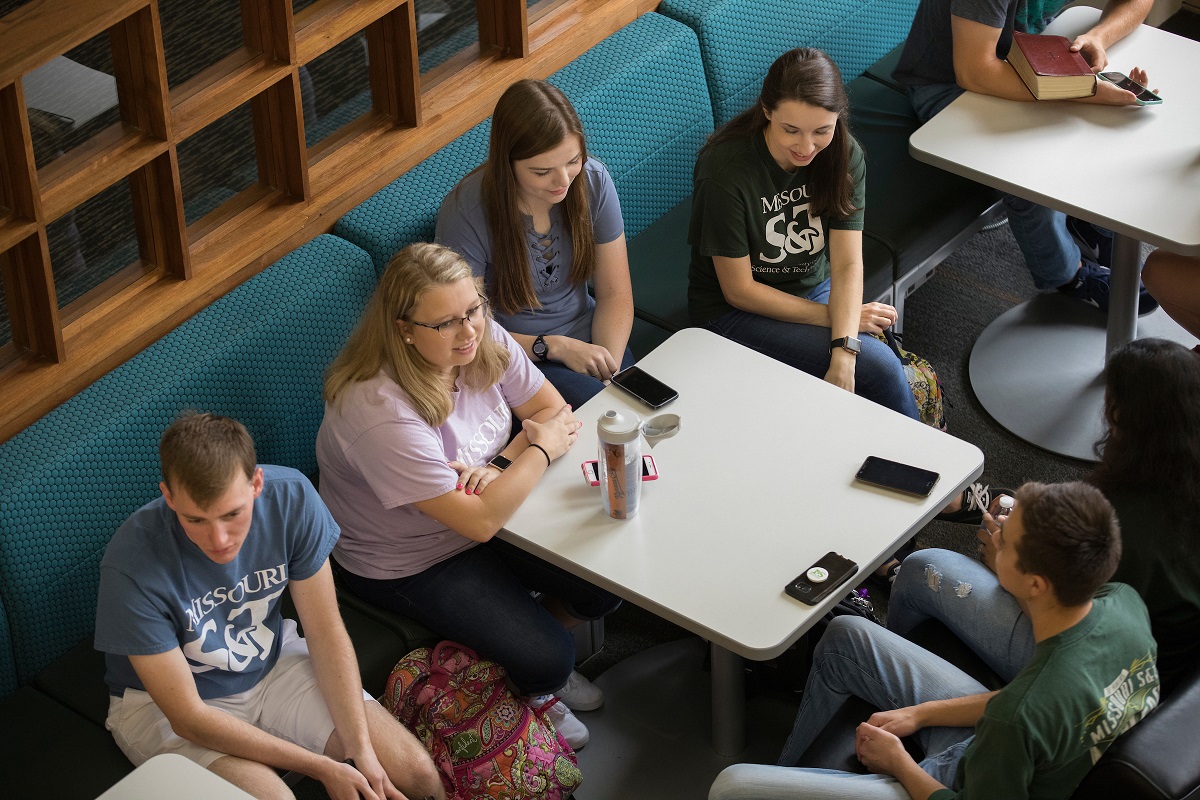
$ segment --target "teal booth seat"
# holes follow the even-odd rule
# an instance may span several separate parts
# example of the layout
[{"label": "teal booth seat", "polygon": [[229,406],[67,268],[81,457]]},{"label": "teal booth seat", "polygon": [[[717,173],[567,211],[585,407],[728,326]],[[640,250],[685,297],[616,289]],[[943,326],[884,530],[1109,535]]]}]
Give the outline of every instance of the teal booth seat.
[{"label": "teal booth seat", "polygon": [[[630,241],[635,304],[642,319],[659,322],[663,316],[643,307],[639,298],[662,295],[686,305],[686,270],[680,282],[676,271],[656,257],[639,260],[635,252],[645,230],[689,196],[695,155],[713,129],[712,112],[695,34],[683,24],[649,12],[610,36],[548,79],[567,94],[582,118],[590,152],[605,163],[613,177],[621,201],[626,235]],[[354,209],[337,222],[334,232],[366,250],[380,272],[395,253],[411,242],[432,240],[439,203],[460,179],[486,159],[490,121],[485,121],[456,139]],[[643,352],[662,339],[663,332],[638,320],[631,339],[635,352]],[[686,241],[673,257],[686,259]]]},{"label": "teal booth seat", "polygon": [[93,631],[99,561],[112,534],[130,513],[159,494],[158,438],[180,411],[192,408],[228,414],[244,422],[256,440],[260,462],[289,465],[312,475],[316,471],[314,440],[323,413],[322,374],[356,321],[376,282],[368,254],[339,238],[326,235],[314,239],[219,300],[0,447],[0,593],[8,621],[16,683],[23,684]]},{"label": "teal booth seat", "polygon": [[919,0],[663,0],[657,12],[683,22],[698,33],[716,123],[719,127],[756,102],[767,69],[780,54],[793,47],[805,46],[819,48],[833,57],[847,83],[856,78],[906,38]]}]

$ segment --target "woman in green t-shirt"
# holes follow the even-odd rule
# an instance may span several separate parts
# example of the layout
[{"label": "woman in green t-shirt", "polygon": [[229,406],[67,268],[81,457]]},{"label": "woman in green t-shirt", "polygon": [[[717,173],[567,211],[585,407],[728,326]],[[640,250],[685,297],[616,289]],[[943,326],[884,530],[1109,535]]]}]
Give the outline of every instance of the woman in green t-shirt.
[{"label": "woman in green t-shirt", "polygon": [[694,191],[690,232],[689,311],[694,323],[915,419],[918,411],[898,358],[884,342],[858,333],[881,333],[897,321],[897,309],[882,303],[863,303],[862,229],[865,200],[865,158],[848,129],[848,101],[839,70],[826,53],[802,47],[783,54],[769,69],[757,103],[716,131],[699,154],[694,173]]}]

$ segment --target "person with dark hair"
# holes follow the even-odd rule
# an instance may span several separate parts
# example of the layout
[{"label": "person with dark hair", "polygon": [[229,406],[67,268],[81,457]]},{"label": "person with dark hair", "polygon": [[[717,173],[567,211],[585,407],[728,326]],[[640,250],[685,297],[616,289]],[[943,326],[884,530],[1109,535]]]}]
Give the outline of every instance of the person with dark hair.
[{"label": "person with dark hair", "polygon": [[[921,0],[893,77],[904,85],[915,113],[922,123],[930,119],[966,90],[1016,101],[1036,100],[1013,67],[1006,61],[1014,31],[1039,34],[1068,2],[1064,0]],[[1002,196],[1010,226],[1037,289],[1055,290],[1107,313],[1109,301],[1111,233],[1060,212],[1012,195]],[[1128,35],[1146,18],[1154,0],[1108,0],[1098,24],[1073,40],[1071,45],[1097,73],[1107,65],[1107,48]],[[1096,80],[1095,94],[1074,102],[1135,106],[1136,95],[1104,80]],[[1147,314],[1159,306],[1143,287],[1139,297],[1138,314]],[[1129,73],[1133,80],[1147,86],[1146,72],[1134,67]]]},{"label": "person with dark hair", "polygon": [[[106,654],[110,706],[106,725],[122,750],[136,766],[163,752],[185,756],[259,798],[293,796],[275,769],[298,771],[321,781],[331,797],[396,798],[399,789],[412,798],[444,798],[440,777],[424,747],[363,689],[353,647],[340,617],[328,558],[340,531],[309,481],[295,469],[257,465],[254,443],[241,422],[212,414],[187,413],[170,426],[161,439],[162,496],[136,511],[115,534],[102,559],[94,646]],[[305,634],[301,638],[295,621],[282,618],[280,607],[284,590],[289,590]]]},{"label": "person with dark hair", "polygon": [[614,373],[634,362],[627,345],[633,322],[633,302],[621,208],[611,176],[600,161],[588,155],[583,128],[576,111],[563,92],[547,81],[526,79],[512,84],[500,98],[493,113],[488,161],[464,178],[444,199],[437,216],[436,241],[459,252],[483,280],[498,321],[574,408],[599,392]]},{"label": "person with dark hair", "polygon": [[[613,612],[620,601],[611,594],[496,537],[497,533],[533,490],[550,465],[573,447],[582,424],[509,334],[491,319],[481,281],[462,257],[443,245],[416,243],[394,256],[353,334],[325,374],[326,409],[315,447],[321,478],[320,492],[343,531],[332,558],[347,587],[366,601],[405,616],[503,666],[516,689],[533,707],[545,707],[558,730],[575,749],[586,743],[589,731],[570,711],[598,709],[604,694],[574,670],[575,644],[570,628]],[[514,415],[521,422],[516,436],[511,436]]]},{"label": "person with dark hair", "polygon": [[[1133,341],[1113,353],[1106,370],[1105,416],[1108,430],[1095,447],[1101,461],[1086,480],[1103,492],[1115,508],[1123,533],[1122,556],[1112,580],[1131,585],[1146,602],[1158,651],[1164,693],[1169,694],[1179,680],[1200,665],[1200,539],[1194,534],[1200,524],[1200,358],[1183,346],[1163,339],[1148,338]],[[986,565],[994,556],[995,534],[1001,527],[987,514],[981,535],[985,564],[958,552],[936,549],[918,551],[907,558],[899,572],[888,607],[888,629],[903,635],[931,616],[942,622],[1007,682],[1028,664],[1036,648],[1031,621]]]},{"label": "person with dark hair", "polygon": [[[740,764],[722,771],[710,790],[709,800],[804,800],[810,798],[949,800],[953,798],[1067,798],[1112,742],[1151,712],[1160,700],[1155,654],[1145,606],[1130,587],[1107,583],[1121,555],[1120,531],[1112,507],[1096,488],[1082,483],[1047,485],[1030,483],[1017,490],[1018,506],[998,533],[997,576],[1030,618],[1037,644],[1034,658],[1006,688],[994,693],[951,664],[890,631],[860,617],[835,617],[817,646],[798,715],[777,766]],[[792,767],[851,694],[881,709],[856,729],[856,755],[873,775]],[[919,763],[907,752],[900,737],[915,736],[928,757]]]},{"label": "person with dark hair", "polygon": [[798,48],[783,54],[770,66],[756,104],[717,130],[701,150],[694,171],[694,193],[688,241],[692,248],[688,295],[691,322],[915,419],[919,413],[899,359],[884,342],[858,333],[881,333],[898,321],[894,306],[864,301],[862,235],[865,199],[866,162],[848,127],[848,102],[840,72],[831,59],[818,49]]}]

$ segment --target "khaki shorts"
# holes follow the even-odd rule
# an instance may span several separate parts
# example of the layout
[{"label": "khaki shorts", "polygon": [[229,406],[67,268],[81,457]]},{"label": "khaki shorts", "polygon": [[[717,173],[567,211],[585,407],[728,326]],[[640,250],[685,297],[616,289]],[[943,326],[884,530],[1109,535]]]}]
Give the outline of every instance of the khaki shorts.
[{"label": "khaki shorts", "polygon": [[[241,693],[204,701],[208,706],[221,710],[270,734],[295,744],[313,753],[323,753],[335,726],[315,680],[307,644],[298,634],[294,620],[284,620],[280,655],[275,665],[257,685]],[[153,756],[165,753],[179,754],[206,768],[226,754],[197,745],[175,734],[164,714],[145,691],[127,688],[123,697],[111,697],[106,726],[113,734],[117,744],[134,765],[138,766]],[[371,697],[364,691],[364,700],[371,701]]]}]

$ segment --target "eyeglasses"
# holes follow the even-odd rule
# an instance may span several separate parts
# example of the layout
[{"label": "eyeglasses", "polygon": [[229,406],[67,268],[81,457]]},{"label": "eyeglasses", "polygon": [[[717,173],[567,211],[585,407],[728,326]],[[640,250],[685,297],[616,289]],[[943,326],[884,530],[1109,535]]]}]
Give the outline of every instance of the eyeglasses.
[{"label": "eyeglasses", "polygon": [[464,317],[451,319],[437,324],[429,324],[410,320],[411,324],[435,330],[442,338],[447,338],[455,332],[455,326],[463,327],[467,322],[475,324],[481,321],[487,312],[488,304],[487,300],[482,300],[479,304],[469,309]]}]

